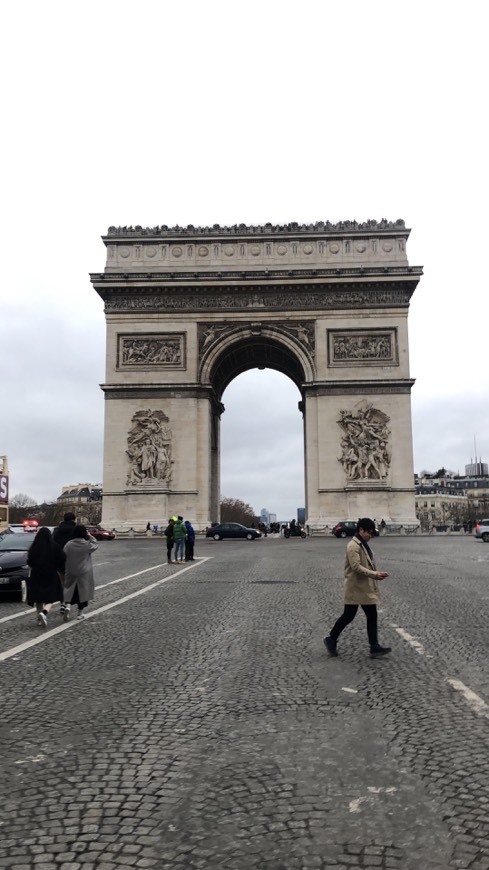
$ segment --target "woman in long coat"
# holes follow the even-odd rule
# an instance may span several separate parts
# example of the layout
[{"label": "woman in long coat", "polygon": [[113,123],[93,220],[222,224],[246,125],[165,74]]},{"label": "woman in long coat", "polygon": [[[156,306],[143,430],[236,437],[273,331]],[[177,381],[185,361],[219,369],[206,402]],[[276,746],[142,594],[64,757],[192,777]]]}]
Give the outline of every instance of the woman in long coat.
[{"label": "woman in long coat", "polygon": [[65,545],[64,550],[66,557],[64,592],[65,611],[63,617],[66,622],[70,617],[70,608],[72,604],[78,604],[78,619],[84,619],[83,611],[94,597],[95,587],[91,555],[98,547],[94,539],[89,535],[85,526],[77,525],[75,529],[73,539]]},{"label": "woman in long coat", "polygon": [[336,622],[328,636],[324,638],[324,642],[331,656],[337,656],[337,642],[342,630],[355,618],[359,605],[365,613],[367,624],[367,631],[371,655],[375,657],[389,653],[392,648],[381,646],[378,641],[377,616],[377,605],[380,601],[379,587],[378,582],[388,577],[388,573],[378,571],[375,564],[374,556],[368,542],[375,533],[375,522],[369,518],[363,518],[358,521],[356,534],[347,545],[344,572],[345,581],[344,594],[344,609],[343,613]]},{"label": "woman in long coat", "polygon": [[37,621],[39,626],[47,627],[47,617],[52,603],[62,601],[63,597],[62,576],[64,571],[66,558],[62,548],[54,541],[50,530],[46,527],[41,527],[37,533],[29,549],[27,561],[30,568],[30,575],[26,581],[27,589],[27,603],[31,606],[35,606],[37,611]]}]

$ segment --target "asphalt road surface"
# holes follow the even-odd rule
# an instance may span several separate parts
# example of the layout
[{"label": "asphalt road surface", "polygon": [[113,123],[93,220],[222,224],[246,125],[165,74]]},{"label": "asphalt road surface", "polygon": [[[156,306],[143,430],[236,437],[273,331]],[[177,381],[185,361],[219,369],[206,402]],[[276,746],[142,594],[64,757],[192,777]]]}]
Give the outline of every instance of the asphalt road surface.
[{"label": "asphalt road surface", "polygon": [[167,565],[163,540],[141,539],[101,543],[94,557],[97,592],[85,621],[63,624],[54,607],[46,630],[38,627],[32,610],[19,602],[0,600],[0,868],[27,870],[120,870],[124,868],[207,870],[290,870],[371,868],[489,870],[489,546],[466,535],[433,538],[397,537],[373,540],[378,569],[388,571],[379,618],[381,642],[394,648],[389,657],[371,660],[362,611],[340,638],[338,658],[328,658],[322,639],[342,609],[342,576],[345,542],[334,538],[283,539],[270,537],[253,542],[197,540],[195,562]]}]

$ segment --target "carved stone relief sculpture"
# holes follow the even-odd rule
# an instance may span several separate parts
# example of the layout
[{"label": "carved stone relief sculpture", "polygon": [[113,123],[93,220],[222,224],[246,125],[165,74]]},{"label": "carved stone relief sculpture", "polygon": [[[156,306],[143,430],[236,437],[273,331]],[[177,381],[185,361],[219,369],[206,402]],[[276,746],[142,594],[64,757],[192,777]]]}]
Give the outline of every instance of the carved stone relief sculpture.
[{"label": "carved stone relief sculpture", "polygon": [[167,335],[119,336],[118,355],[119,367],[184,367],[184,335],[169,334]]},{"label": "carved stone relief sculpture", "polygon": [[314,323],[308,322],[291,323],[286,321],[268,321],[262,322],[242,323],[238,327],[213,323],[199,323],[199,351],[202,356],[211,345],[230,334],[238,334],[240,329],[251,329],[253,334],[259,335],[264,327],[289,335],[310,354],[314,354],[315,348],[315,330]]},{"label": "carved stone relief sculpture", "polygon": [[397,364],[397,345],[395,329],[382,331],[360,330],[349,332],[329,331],[329,359],[330,365],[353,365],[366,364],[389,365]]},{"label": "carved stone relief sculpture", "polygon": [[337,421],[344,433],[341,439],[342,454],[339,460],[343,466],[348,481],[363,480],[385,480],[389,473],[391,458],[389,447],[390,430],[387,424],[391,418],[365,401],[361,401],[352,411],[341,410],[341,419]]},{"label": "carved stone relief sculpture", "polygon": [[163,411],[152,411],[148,409],[135,412],[132,418],[132,425],[127,438],[127,445],[128,469],[127,486],[151,485],[159,488],[163,484],[169,485],[172,477],[172,431],[168,426],[169,420]]}]

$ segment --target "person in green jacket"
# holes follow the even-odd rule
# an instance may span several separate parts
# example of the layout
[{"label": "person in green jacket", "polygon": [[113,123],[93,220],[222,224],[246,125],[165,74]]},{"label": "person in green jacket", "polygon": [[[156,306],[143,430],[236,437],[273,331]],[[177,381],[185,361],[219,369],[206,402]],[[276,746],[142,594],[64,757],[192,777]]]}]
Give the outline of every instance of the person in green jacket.
[{"label": "person in green jacket", "polygon": [[178,516],[173,528],[173,534],[175,542],[175,561],[185,561],[185,542],[187,534],[187,530],[182,516]]}]

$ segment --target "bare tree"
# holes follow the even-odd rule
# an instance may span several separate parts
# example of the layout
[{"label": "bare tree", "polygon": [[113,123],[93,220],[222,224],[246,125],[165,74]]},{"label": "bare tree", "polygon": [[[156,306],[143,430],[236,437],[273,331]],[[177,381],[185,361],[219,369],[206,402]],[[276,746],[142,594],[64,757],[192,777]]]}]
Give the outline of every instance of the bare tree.
[{"label": "bare tree", "polygon": [[250,505],[238,499],[227,498],[223,498],[220,505],[221,511],[221,522],[236,522],[241,523],[246,526],[250,526],[252,522],[257,526],[258,520],[253,509]]},{"label": "bare tree", "polygon": [[34,499],[24,493],[15,494],[10,500],[9,507],[9,521],[13,523],[21,522],[29,516],[33,514],[37,505]]}]

